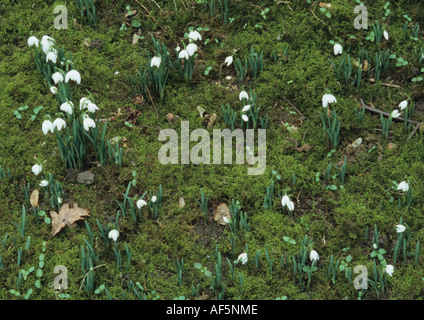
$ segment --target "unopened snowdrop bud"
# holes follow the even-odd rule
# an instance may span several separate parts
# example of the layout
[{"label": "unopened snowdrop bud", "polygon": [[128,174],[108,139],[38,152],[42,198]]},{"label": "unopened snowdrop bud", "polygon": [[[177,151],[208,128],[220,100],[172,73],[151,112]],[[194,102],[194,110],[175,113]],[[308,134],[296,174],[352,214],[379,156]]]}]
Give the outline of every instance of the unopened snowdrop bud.
[{"label": "unopened snowdrop bud", "polygon": [[343,49],[341,45],[339,44],[335,44],[334,47],[334,55],[342,54]]},{"label": "unopened snowdrop bud", "polygon": [[389,39],[389,35],[387,31],[384,31],[383,35],[386,40],[388,41]]},{"label": "unopened snowdrop bud", "polygon": [[244,122],[248,122],[249,120],[248,116],[244,114],[242,115],[242,119]]},{"label": "unopened snowdrop bud", "polygon": [[28,38],[28,46],[31,47],[35,45],[37,47],[39,47],[39,40],[34,36],[32,36]]},{"label": "unopened snowdrop bud", "polygon": [[119,231],[118,231],[114,229],[110,231],[108,235],[109,239],[111,239],[115,242],[116,242],[119,236]]},{"label": "unopened snowdrop bud", "polygon": [[51,86],[50,89],[51,93],[55,95],[59,92],[58,91],[57,87],[53,86]]},{"label": "unopened snowdrop bud", "polygon": [[202,40],[202,37],[198,31],[194,30],[195,31],[191,31],[188,36],[189,38],[190,39],[194,41]]},{"label": "unopened snowdrop bud", "polygon": [[319,260],[319,254],[314,250],[313,249],[310,253],[310,259],[311,261],[315,261]]},{"label": "unopened snowdrop bud", "polygon": [[64,81],[64,77],[62,73],[60,72],[55,72],[52,76],[52,78],[55,83],[56,84],[60,82],[63,82]]},{"label": "unopened snowdrop bud", "polygon": [[246,112],[250,110],[251,106],[252,105],[245,105],[242,110],[242,112]]},{"label": "unopened snowdrop bud", "polygon": [[233,58],[232,56],[228,56],[225,60],[224,63],[228,66],[230,66],[233,62]]},{"label": "unopened snowdrop bud", "polygon": [[72,70],[68,72],[65,77],[65,82],[68,83],[70,79],[74,81],[78,83],[76,84],[80,84],[81,82],[81,77],[80,73],[76,70]]},{"label": "unopened snowdrop bud", "polygon": [[42,180],[39,185],[41,187],[47,187],[49,184],[50,183],[46,180]]},{"label": "unopened snowdrop bud", "polygon": [[181,50],[179,53],[179,59],[184,59],[188,60],[189,59],[189,55],[187,51],[188,50]]},{"label": "unopened snowdrop bud", "polygon": [[42,130],[45,135],[49,134],[47,133],[49,132],[53,133],[54,131],[54,127],[53,123],[49,120],[45,120],[42,124]]},{"label": "unopened snowdrop bud", "polygon": [[95,128],[96,126],[96,125],[93,119],[86,115],[85,114],[83,121],[83,125],[85,130],[88,131],[89,131],[90,128]]},{"label": "unopened snowdrop bud", "polygon": [[54,120],[53,123],[54,128],[55,128],[59,131],[61,131],[63,127],[64,128],[66,127],[66,123],[62,118],[58,118]]},{"label": "unopened snowdrop bud", "polygon": [[154,203],[157,201],[157,197],[155,196],[154,195],[151,199],[151,202]]},{"label": "unopened snowdrop bud", "polygon": [[57,198],[57,203],[60,204],[63,202],[62,198],[60,197]]},{"label": "unopened snowdrop bud", "polygon": [[74,114],[73,113],[73,108],[74,106],[72,102],[69,101],[64,103],[60,106],[60,110],[61,110],[69,114],[70,115]]},{"label": "unopened snowdrop bud", "polygon": [[176,50],[177,53],[180,52],[181,49],[178,45],[175,50]]},{"label": "unopened snowdrop bud", "polygon": [[32,167],[32,171],[36,176],[40,173],[42,172],[42,165],[38,164],[37,164]]},{"label": "unopened snowdrop bud", "polygon": [[238,260],[244,265],[246,262],[247,264],[248,258],[247,253],[243,253],[239,255],[237,260]]},{"label": "unopened snowdrop bud", "polygon": [[157,56],[156,56],[152,58],[151,61],[151,67],[155,66],[155,67],[159,68],[161,63],[161,57]]},{"label": "unopened snowdrop bud", "polygon": [[242,101],[242,99],[244,99],[248,100],[249,98],[249,97],[246,91],[241,91],[243,92],[240,92],[239,96],[239,100]]}]

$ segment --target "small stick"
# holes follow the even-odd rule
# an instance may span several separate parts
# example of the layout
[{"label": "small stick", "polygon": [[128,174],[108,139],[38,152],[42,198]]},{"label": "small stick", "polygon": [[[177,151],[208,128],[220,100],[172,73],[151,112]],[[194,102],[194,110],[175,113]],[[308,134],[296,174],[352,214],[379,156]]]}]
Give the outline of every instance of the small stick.
[{"label": "small stick", "polygon": [[147,91],[151,102],[156,111],[157,115],[157,119],[159,118],[158,111],[158,110],[153,100],[149,90],[147,86],[146,87]]},{"label": "small stick", "polygon": [[416,126],[409,136],[408,136],[407,140],[408,142],[419,129],[422,123],[417,124]]},{"label": "small stick", "polygon": [[85,279],[90,271],[103,266],[106,266],[106,264],[102,264],[104,265],[101,265],[91,268],[85,275],[83,279],[81,284],[80,289],[81,290]]},{"label": "small stick", "polygon": [[[371,112],[376,113],[389,117],[390,115],[389,113],[385,112],[369,106],[365,104],[362,98],[360,100],[361,105],[367,110]],[[393,118],[393,120],[400,121],[404,122],[405,120],[404,118],[400,117],[395,117],[397,118]],[[407,122],[410,123],[415,124],[419,124],[419,122],[408,119]]]},{"label": "small stick", "polygon": [[310,10],[312,14],[313,14],[316,19],[317,19],[325,25],[326,25],[326,23],[317,17],[313,11],[312,10],[311,8]]},{"label": "small stick", "polygon": [[290,105],[292,107],[303,117],[306,118],[303,114],[303,113],[298,110],[286,97],[286,100]]}]

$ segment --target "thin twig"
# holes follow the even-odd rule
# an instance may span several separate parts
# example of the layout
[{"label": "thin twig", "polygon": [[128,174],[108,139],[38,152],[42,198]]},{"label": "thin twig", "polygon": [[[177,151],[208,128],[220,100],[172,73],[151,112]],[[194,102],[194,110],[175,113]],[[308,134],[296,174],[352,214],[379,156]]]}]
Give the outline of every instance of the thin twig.
[{"label": "thin twig", "polygon": [[412,138],[415,133],[417,133],[417,132],[422,124],[423,123],[420,123],[416,125],[416,126],[409,136],[408,135],[407,141],[408,141]]},{"label": "thin twig", "polygon": [[[362,98],[360,100],[361,105],[367,110],[374,113],[380,114],[384,116],[389,117],[390,115],[389,113],[385,112],[369,106],[365,104]],[[405,120],[404,118],[400,117],[393,117],[393,120],[404,122]],[[407,122],[410,123],[415,124],[419,124],[420,122],[415,121],[408,119],[407,118]]]},{"label": "thin twig", "polygon": [[158,109],[157,108],[151,95],[149,90],[147,86],[146,87],[147,91],[151,102],[156,111],[157,115],[157,119],[159,119]]},{"label": "thin twig", "polygon": [[306,119],[306,115],[305,117],[304,114],[298,110],[286,97],[286,100],[290,105],[292,107],[303,117]]},{"label": "thin twig", "polygon": [[86,272],[81,284],[80,289],[81,290],[85,279],[90,271],[91,271],[97,268],[104,266],[106,266],[106,264],[102,264],[104,265],[101,265],[91,268],[87,273]]},{"label": "thin twig", "polygon": [[311,8],[310,10],[312,14],[313,14],[316,19],[317,19],[325,25],[326,25],[326,23],[317,17],[313,11],[312,10]]}]

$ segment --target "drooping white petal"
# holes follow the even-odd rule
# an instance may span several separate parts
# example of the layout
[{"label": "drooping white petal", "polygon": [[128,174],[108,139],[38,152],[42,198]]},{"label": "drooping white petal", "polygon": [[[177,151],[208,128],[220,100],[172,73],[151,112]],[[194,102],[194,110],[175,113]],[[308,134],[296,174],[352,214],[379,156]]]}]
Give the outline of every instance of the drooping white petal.
[{"label": "drooping white petal", "polygon": [[228,56],[225,60],[224,63],[228,66],[230,66],[233,62],[233,58],[232,56]]},{"label": "drooping white petal", "polygon": [[34,165],[32,168],[32,172],[37,176],[40,172],[41,174],[42,169],[42,165],[38,164]]},{"label": "drooping white petal", "polygon": [[242,110],[242,112],[246,112],[250,110],[251,106],[252,105],[245,105]]},{"label": "drooping white petal", "polygon": [[181,50],[179,53],[179,59],[184,59],[188,60],[189,59],[189,55],[187,51],[188,50]]},{"label": "drooping white petal", "polygon": [[408,101],[407,100],[403,100],[405,101],[402,101],[399,105],[400,110],[404,110],[408,105]]},{"label": "drooping white petal", "polygon": [[329,104],[336,103],[337,103],[337,100],[334,95],[330,94],[324,94],[322,98],[322,100],[323,108],[327,108]]},{"label": "drooping white petal", "polygon": [[386,40],[389,40],[389,35],[387,31],[384,31],[383,35]]},{"label": "drooping white petal", "polygon": [[74,81],[78,83],[76,84],[80,84],[81,82],[81,77],[80,73],[76,70],[72,70],[68,72],[65,77],[65,82],[68,83],[70,79]]},{"label": "drooping white petal", "polygon": [[64,77],[62,73],[60,72],[55,72],[52,76],[52,78],[55,83],[56,84],[60,82],[63,82],[64,81]]},{"label": "drooping white petal", "polygon": [[397,233],[401,233],[405,231],[406,229],[407,228],[403,225],[396,225],[396,231]]},{"label": "drooping white petal", "polygon": [[401,184],[400,182],[397,188],[397,190],[400,190],[404,192],[408,192],[409,190],[409,185],[406,181],[402,181]]},{"label": "drooping white petal", "polygon": [[49,184],[50,183],[46,180],[42,180],[39,185],[41,187],[47,187]]},{"label": "drooping white petal", "polygon": [[51,51],[47,53],[46,58],[47,63],[48,61],[52,61],[55,65],[57,62],[57,56],[55,52]]},{"label": "drooping white petal", "polygon": [[55,128],[59,131],[61,131],[63,127],[64,128],[66,127],[66,123],[62,118],[58,118],[54,120],[53,123],[54,128]]},{"label": "drooping white petal", "polygon": [[310,253],[310,260],[312,261],[316,260],[315,261],[319,260],[319,254],[314,250],[313,249]]},{"label": "drooping white petal", "polygon": [[198,49],[197,45],[193,43],[189,43],[191,44],[187,45],[186,50],[188,52],[189,56],[193,56],[194,54]]},{"label": "drooping white petal", "polygon": [[394,266],[392,265],[387,265],[384,270],[385,270],[385,271],[388,275],[392,277],[394,272]]},{"label": "drooping white petal", "polygon": [[152,58],[151,61],[151,67],[155,66],[155,67],[159,68],[161,63],[161,57],[157,56],[156,56]]},{"label": "drooping white petal", "polygon": [[54,128],[53,123],[49,120],[45,120],[42,124],[42,130],[45,135],[50,131],[52,133],[54,132]]},{"label": "drooping white petal", "polygon": [[139,200],[138,200],[136,204],[139,209],[143,208],[142,207],[147,205],[146,201],[141,199]]},{"label": "drooping white petal", "polygon": [[118,231],[114,229],[110,231],[108,235],[109,239],[111,239],[115,242],[116,242],[119,236],[119,231]]},{"label": "drooping white petal", "polygon": [[39,41],[35,36],[31,36],[30,38],[29,36],[27,43],[28,41],[28,46],[30,47],[36,45],[34,46],[39,47]]},{"label": "drooping white petal", "polygon": [[96,126],[96,125],[93,119],[88,116],[85,116],[83,122],[84,129],[87,131],[89,131],[90,128],[95,128]]},{"label": "drooping white petal", "polygon": [[189,38],[190,39],[194,41],[202,40],[202,36],[200,34],[197,30],[193,30],[195,31],[191,31],[188,36]]},{"label": "drooping white petal", "polygon": [[244,265],[246,262],[247,264],[248,258],[247,253],[243,253],[239,255],[237,260],[238,260]]},{"label": "drooping white petal", "polygon": [[247,100],[249,99],[249,96],[246,91],[241,91],[239,95],[239,99],[241,102],[243,98]]},{"label": "drooping white petal", "polygon": [[61,110],[69,114],[70,115],[74,114],[73,113],[73,108],[74,106],[72,102],[69,101],[64,103],[60,106],[60,110]]},{"label": "drooping white petal", "polygon": [[401,114],[397,109],[395,110],[391,113],[392,118],[396,118],[400,116]]},{"label": "drooping white petal", "polygon": [[341,45],[339,44],[335,44],[334,47],[334,55],[342,54],[343,49]]}]

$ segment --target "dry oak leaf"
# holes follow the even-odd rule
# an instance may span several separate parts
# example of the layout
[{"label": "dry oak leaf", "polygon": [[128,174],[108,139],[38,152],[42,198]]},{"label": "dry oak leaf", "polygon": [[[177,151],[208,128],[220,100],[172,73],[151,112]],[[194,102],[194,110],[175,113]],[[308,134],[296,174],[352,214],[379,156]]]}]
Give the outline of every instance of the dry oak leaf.
[{"label": "dry oak leaf", "polygon": [[296,147],[292,148],[295,150],[299,152],[299,153],[304,152],[309,152],[313,147],[311,145],[307,144],[303,144],[302,146],[298,148]]},{"label": "dry oak leaf", "polygon": [[67,203],[62,205],[58,213],[54,211],[49,211],[52,219],[52,229],[51,236],[54,237],[65,225],[72,226],[76,221],[85,219],[82,216],[89,216],[89,211],[78,206],[78,204],[74,203],[72,208],[69,207],[69,203]]}]

